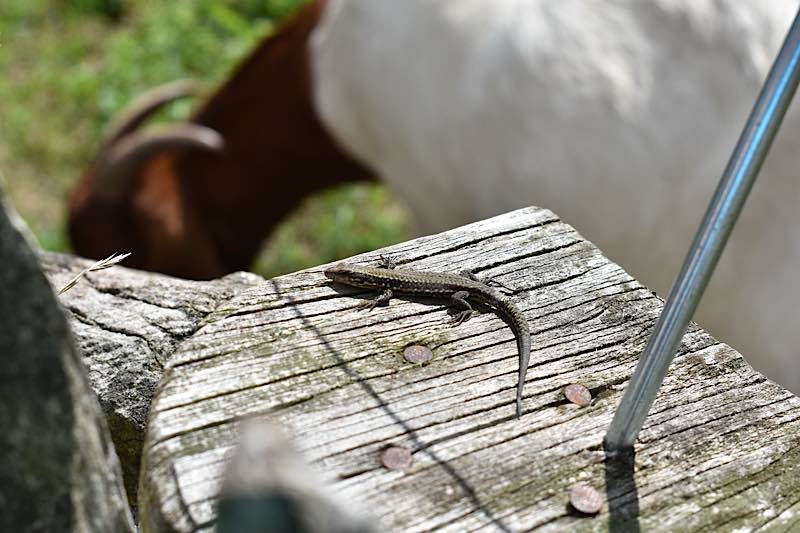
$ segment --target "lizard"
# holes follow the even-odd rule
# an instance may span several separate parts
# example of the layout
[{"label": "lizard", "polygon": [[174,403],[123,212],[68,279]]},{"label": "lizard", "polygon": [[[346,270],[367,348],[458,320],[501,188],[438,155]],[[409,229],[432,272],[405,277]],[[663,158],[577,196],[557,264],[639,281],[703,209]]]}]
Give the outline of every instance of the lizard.
[{"label": "lizard", "polygon": [[333,282],[355,287],[380,290],[381,294],[373,300],[362,303],[360,307],[371,310],[377,305],[386,305],[395,294],[423,296],[437,298],[449,298],[452,306],[461,310],[454,321],[456,326],[468,320],[475,312],[468,300],[476,301],[494,308],[509,325],[515,336],[519,358],[518,381],[516,395],[516,416],[521,417],[522,392],[530,359],[531,343],[528,324],[520,310],[504,295],[475,278],[471,273],[455,274],[397,268],[393,260],[381,256],[382,264],[378,267],[364,266],[345,263],[340,263],[326,269],[323,274]]}]

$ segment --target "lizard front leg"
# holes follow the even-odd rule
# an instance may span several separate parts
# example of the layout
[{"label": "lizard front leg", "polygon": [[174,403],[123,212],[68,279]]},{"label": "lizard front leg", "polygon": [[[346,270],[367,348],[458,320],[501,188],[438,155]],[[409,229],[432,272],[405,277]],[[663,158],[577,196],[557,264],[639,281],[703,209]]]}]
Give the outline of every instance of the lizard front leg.
[{"label": "lizard front leg", "polygon": [[378,305],[388,305],[389,301],[393,297],[393,293],[391,289],[386,289],[378,296],[375,299],[361,302],[358,306],[358,308],[363,309],[372,310]]},{"label": "lizard front leg", "polygon": [[397,264],[395,260],[390,256],[379,255],[380,259],[379,267],[391,270],[396,268]]},{"label": "lizard front leg", "polygon": [[454,323],[457,326],[468,320],[476,313],[475,311],[467,300],[470,297],[469,292],[465,291],[457,291],[451,295],[451,305],[461,310],[456,316]]}]

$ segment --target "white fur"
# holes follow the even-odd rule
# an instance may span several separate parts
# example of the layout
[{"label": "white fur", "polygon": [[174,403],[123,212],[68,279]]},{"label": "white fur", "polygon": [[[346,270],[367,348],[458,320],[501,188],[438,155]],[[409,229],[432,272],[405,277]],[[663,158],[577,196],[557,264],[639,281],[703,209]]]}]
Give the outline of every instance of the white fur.
[{"label": "white fur", "polygon": [[[666,295],[759,88],[797,8],[797,0],[553,0],[331,0],[312,42],[316,103],[322,118],[344,147],[367,163],[409,204],[423,231],[436,231],[527,205],[538,205],[552,209],[643,282]],[[795,311],[800,303],[800,172],[800,120],[790,113],[719,266],[697,317],[702,326],[743,352],[755,366],[794,391],[800,393],[800,321]]]}]

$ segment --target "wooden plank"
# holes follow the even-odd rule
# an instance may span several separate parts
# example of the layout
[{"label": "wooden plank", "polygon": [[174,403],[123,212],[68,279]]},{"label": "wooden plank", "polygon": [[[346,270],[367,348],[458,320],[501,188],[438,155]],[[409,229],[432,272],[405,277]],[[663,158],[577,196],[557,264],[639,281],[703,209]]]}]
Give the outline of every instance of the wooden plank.
[{"label": "wooden plank", "polygon": [[[800,497],[800,476],[790,474],[799,457],[800,400],[751,369],[738,353],[692,325],[638,441],[635,463],[606,462],[601,440],[663,303],[548,210],[528,208],[430,237],[425,237],[352,259],[373,264],[381,252],[412,268],[457,272],[467,268],[514,289],[513,299],[529,320],[534,343],[520,420],[513,416],[517,358],[513,334],[503,321],[488,310],[457,328],[439,302],[402,299],[368,313],[356,310],[366,292],[329,285],[320,267],[271,280],[238,295],[217,309],[172,358],[152,408],[145,448],[140,500],[144,529],[200,530],[214,526],[216,494],[242,419],[267,415],[291,428],[301,452],[334,483],[335,490],[372,512],[384,530],[415,531],[523,530],[538,527],[546,531],[628,529],[639,526],[648,530],[765,527],[794,510]],[[600,515],[582,516],[568,506],[570,488],[583,482],[609,498]],[[412,449],[414,463],[405,472],[389,471],[380,465],[380,453],[390,445]],[[594,401],[583,409],[564,400],[562,389],[570,383],[580,383],[592,390]],[[413,343],[431,347],[434,359],[421,367],[402,362],[402,350]]]}]

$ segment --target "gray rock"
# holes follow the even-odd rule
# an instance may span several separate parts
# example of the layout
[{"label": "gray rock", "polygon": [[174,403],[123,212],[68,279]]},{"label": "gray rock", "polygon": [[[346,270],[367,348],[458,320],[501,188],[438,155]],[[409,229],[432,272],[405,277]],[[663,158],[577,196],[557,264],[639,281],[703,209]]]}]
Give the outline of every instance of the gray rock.
[{"label": "gray rock", "polygon": [[133,524],[123,488],[120,467],[102,412],[86,378],[85,369],[77,353],[66,319],[48,282],[39,267],[36,255],[24,236],[17,217],[4,202],[0,191],[0,340],[0,447],[3,451],[3,459],[0,463],[0,531],[133,531]]},{"label": "gray rock", "polygon": [[[97,395],[111,431],[111,435],[121,462],[125,486],[131,507],[136,510],[138,480],[144,434],[151,401],[163,373],[164,366],[180,342],[199,328],[205,318],[217,305],[242,289],[263,281],[262,277],[248,273],[235,273],[218,280],[197,282],[117,266],[108,269],[89,273],[73,287],[58,296],[71,317],[71,326],[88,375],[91,387]],[[41,264],[54,289],[58,290],[95,262],[66,254],[39,252]]]}]

